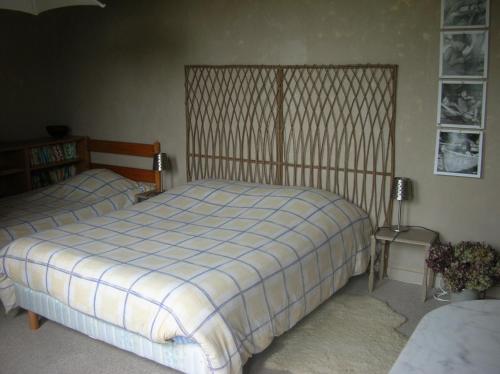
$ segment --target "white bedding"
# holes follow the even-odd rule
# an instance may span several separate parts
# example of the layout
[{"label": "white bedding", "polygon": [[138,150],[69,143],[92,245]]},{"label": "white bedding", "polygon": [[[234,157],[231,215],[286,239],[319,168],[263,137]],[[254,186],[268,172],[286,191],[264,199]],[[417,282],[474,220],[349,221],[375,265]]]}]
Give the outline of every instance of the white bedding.
[{"label": "white bedding", "polygon": [[346,283],[350,276],[365,271],[369,257],[368,248],[371,229],[368,217],[362,210],[336,195],[323,191],[305,188],[267,186],[236,182],[208,181],[195,182],[176,188],[144,202],[100,217],[38,233],[15,241],[4,248],[0,267],[13,282],[47,294],[76,310],[141,335],[155,342],[163,342],[178,336],[187,338],[199,344],[205,354],[209,371],[216,373],[239,373],[246,359],[268,347],[274,336],[282,334]]},{"label": "white bedding", "polygon": [[[146,184],[132,181],[109,170],[101,169],[91,169],[71,178],[48,187],[0,199],[0,249],[13,240],[33,233],[105,214],[111,211],[128,207],[134,203],[136,194],[152,188]],[[5,279],[0,270],[0,296],[7,310],[13,306],[12,291],[12,283]]]}]

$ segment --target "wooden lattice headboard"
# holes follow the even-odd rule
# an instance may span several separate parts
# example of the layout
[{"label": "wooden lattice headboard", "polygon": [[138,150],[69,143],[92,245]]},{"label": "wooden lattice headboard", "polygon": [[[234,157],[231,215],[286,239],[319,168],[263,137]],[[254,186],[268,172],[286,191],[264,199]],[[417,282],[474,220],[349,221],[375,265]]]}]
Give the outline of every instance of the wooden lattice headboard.
[{"label": "wooden lattice headboard", "polygon": [[272,184],[309,186],[332,191],[355,203],[369,213],[374,226],[390,224],[392,204],[389,194],[391,181],[394,175],[394,143],[397,77],[397,65],[331,65],[327,66],[185,66],[187,141],[187,179],[218,178]]}]

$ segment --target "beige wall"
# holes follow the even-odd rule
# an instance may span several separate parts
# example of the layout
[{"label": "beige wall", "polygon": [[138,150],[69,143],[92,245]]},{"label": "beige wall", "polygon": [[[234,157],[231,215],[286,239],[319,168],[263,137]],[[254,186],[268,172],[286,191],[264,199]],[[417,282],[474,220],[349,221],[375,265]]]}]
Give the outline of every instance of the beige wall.
[{"label": "beige wall", "polygon": [[[414,178],[416,195],[405,211],[405,220],[411,224],[427,226],[439,231],[445,240],[485,240],[500,249],[500,199],[498,195],[500,180],[500,107],[497,103],[500,97],[500,8],[496,1],[491,1],[490,56],[489,66],[487,122],[485,137],[483,179],[433,176],[438,80],[439,25],[440,0],[278,0],[144,1],[106,0],[107,8],[71,8],[50,12],[40,17],[46,29],[44,37],[58,47],[58,52],[51,54],[53,68],[48,68],[50,100],[48,118],[71,124],[76,133],[102,138],[143,141],[161,140],[163,149],[175,160],[177,168],[173,174],[173,184],[185,182],[184,64],[252,64],[393,63],[400,65],[399,78],[396,141],[396,175]],[[396,276],[421,269],[421,253],[411,249],[394,248],[390,271]]]}]

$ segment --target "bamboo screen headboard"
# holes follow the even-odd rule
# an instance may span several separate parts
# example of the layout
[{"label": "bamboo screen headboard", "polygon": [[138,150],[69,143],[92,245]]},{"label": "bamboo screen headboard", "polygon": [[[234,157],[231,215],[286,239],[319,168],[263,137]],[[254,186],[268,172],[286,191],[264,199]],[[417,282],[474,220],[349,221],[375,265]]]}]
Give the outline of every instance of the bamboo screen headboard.
[{"label": "bamboo screen headboard", "polygon": [[273,184],[309,186],[332,191],[355,203],[369,213],[374,226],[391,223],[392,202],[389,196],[390,185],[394,172],[394,144],[397,74],[397,65],[345,65],[341,66],[185,66],[187,141],[187,179],[218,178]]}]

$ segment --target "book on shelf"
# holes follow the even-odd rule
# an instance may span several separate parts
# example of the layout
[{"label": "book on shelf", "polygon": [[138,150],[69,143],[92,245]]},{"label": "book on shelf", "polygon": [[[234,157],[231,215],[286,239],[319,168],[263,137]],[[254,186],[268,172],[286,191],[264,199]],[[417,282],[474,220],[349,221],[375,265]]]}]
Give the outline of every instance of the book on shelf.
[{"label": "book on shelf", "polygon": [[45,170],[37,171],[32,174],[31,179],[32,189],[43,187],[56,183],[60,182],[73,176],[76,175],[76,167],[73,165],[68,165],[66,166],[59,167],[49,170]]},{"label": "book on shelf", "polygon": [[59,145],[53,145],[52,148],[52,153],[56,161],[63,161],[65,158],[62,147],[58,144]]},{"label": "book on shelf", "polygon": [[66,159],[72,159],[77,157],[77,154],[76,143],[65,143],[64,146],[64,155]]},{"label": "book on shelf", "polygon": [[77,149],[75,141],[70,143],[59,144],[37,147],[31,149],[30,160],[31,166],[33,167],[70,160],[77,158]]}]

